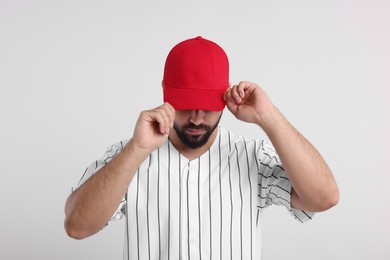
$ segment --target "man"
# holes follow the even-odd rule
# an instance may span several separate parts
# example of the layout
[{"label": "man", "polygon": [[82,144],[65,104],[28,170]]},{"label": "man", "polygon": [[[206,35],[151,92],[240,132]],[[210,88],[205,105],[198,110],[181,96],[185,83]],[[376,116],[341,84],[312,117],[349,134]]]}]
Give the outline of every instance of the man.
[{"label": "man", "polygon": [[[338,189],[330,169],[315,148],[291,125],[271,102],[265,92],[256,83],[242,82],[229,88],[228,71],[228,59],[222,48],[212,41],[198,37],[180,42],[169,52],[164,69],[163,88],[165,103],[153,109],[141,112],[130,141],[121,142],[110,147],[102,159],[95,162],[88,167],[75,191],[69,196],[65,208],[65,227],[69,236],[80,240],[101,230],[110,220],[125,217],[126,227],[124,259],[261,259],[261,214],[266,207],[272,204],[284,205],[296,219],[302,222],[310,219],[313,213],[331,208],[338,202]],[[237,136],[218,126],[225,105],[238,120],[259,125],[266,133],[271,141],[251,140]]]}]

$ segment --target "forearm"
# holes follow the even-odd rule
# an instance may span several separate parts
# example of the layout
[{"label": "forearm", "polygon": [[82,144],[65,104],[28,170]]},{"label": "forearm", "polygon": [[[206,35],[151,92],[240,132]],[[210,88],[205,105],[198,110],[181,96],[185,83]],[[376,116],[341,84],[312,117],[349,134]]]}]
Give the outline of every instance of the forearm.
[{"label": "forearm", "polygon": [[65,206],[65,212],[66,216],[65,223],[65,228],[69,236],[79,239],[87,237],[99,231],[109,221],[122,199],[138,167],[146,157],[148,153],[137,150],[130,141],[116,157],[92,176],[83,184],[69,196]]},{"label": "forearm", "polygon": [[277,151],[292,185],[291,203],[294,208],[310,211],[321,211],[331,207],[338,202],[338,189],[332,174],[329,168],[319,153],[284,117],[272,103],[266,94],[257,84],[249,82],[243,81],[238,84],[230,88],[224,95],[228,109],[239,119],[243,121],[257,124],[266,132]]},{"label": "forearm", "polygon": [[310,211],[323,211],[335,205],[338,200],[338,188],[331,171],[326,163],[320,154],[286,119],[277,109],[276,107],[272,107],[269,111],[265,112],[260,118],[259,124],[267,134],[275,147],[279,155],[293,188],[292,197],[292,207]]}]

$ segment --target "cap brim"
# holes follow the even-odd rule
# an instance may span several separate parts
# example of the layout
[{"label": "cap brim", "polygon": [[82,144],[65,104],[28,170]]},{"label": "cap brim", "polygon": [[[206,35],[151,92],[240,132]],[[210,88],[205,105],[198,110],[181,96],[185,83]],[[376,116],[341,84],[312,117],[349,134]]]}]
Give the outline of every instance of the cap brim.
[{"label": "cap brim", "polygon": [[164,84],[164,102],[167,102],[173,106],[177,110],[199,110],[222,111],[224,108],[226,103],[223,99],[223,95],[226,89],[218,90],[200,89],[196,89],[180,88],[174,87]]}]

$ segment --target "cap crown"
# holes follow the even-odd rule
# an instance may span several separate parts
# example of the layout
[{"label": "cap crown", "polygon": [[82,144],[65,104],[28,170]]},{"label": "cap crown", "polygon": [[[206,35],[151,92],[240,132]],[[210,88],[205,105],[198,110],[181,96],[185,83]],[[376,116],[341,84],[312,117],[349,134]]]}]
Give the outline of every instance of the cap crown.
[{"label": "cap crown", "polygon": [[[198,37],[183,41],[173,47],[168,55],[165,63],[163,83],[164,83],[164,100],[172,104],[177,109],[194,109],[217,110],[222,110],[224,106],[222,95],[229,86],[229,65],[227,56],[223,49],[218,45],[211,41],[198,36]],[[204,101],[206,98],[211,104],[205,105]]]}]

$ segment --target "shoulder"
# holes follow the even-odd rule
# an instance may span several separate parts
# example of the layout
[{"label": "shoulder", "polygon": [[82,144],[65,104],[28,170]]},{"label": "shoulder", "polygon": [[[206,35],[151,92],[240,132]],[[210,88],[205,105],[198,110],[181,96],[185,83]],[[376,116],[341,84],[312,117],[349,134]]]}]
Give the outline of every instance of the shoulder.
[{"label": "shoulder", "polygon": [[129,139],[127,140],[123,140],[113,144],[108,147],[107,149],[111,149],[114,148],[122,150],[126,144],[131,140]]},{"label": "shoulder", "polygon": [[254,154],[259,158],[263,158],[264,156],[273,158],[278,160],[279,158],[276,150],[270,140],[264,139],[257,139],[249,138],[235,134],[224,128],[220,127],[219,129],[219,133],[221,140],[221,144],[230,148],[230,150],[244,150],[249,151]]},{"label": "shoulder", "polygon": [[104,160],[107,162],[111,159],[115,157],[119,152],[123,150],[124,146],[130,141],[128,140],[124,140],[113,144],[107,147],[103,157],[103,161]]},{"label": "shoulder", "polygon": [[264,145],[268,146],[268,141],[262,139],[258,139],[248,138],[244,136],[238,135],[222,127],[219,128],[219,133],[220,137],[225,143],[229,143],[230,146],[254,146],[258,148],[260,148],[264,146]]}]

